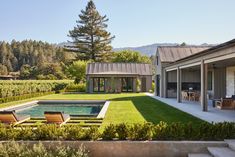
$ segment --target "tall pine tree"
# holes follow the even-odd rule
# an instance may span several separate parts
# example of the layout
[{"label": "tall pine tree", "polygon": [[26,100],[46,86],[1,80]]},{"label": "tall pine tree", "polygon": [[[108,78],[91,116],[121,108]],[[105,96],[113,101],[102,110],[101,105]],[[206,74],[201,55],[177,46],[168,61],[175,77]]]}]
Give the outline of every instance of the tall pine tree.
[{"label": "tall pine tree", "polygon": [[115,37],[110,35],[112,34],[106,31],[107,25],[106,23],[108,20],[107,16],[101,16],[97,10],[95,5],[93,1],[91,0],[90,0],[87,5],[85,10],[82,10],[80,15],[79,16],[80,20],[76,21],[77,25],[73,30],[69,31],[69,35],[68,36],[72,38],[72,46],[67,46],[69,47],[65,48],[71,51],[77,52],[79,59],[98,61],[106,61],[107,59],[110,55],[112,48],[110,44],[111,44],[112,39]]}]

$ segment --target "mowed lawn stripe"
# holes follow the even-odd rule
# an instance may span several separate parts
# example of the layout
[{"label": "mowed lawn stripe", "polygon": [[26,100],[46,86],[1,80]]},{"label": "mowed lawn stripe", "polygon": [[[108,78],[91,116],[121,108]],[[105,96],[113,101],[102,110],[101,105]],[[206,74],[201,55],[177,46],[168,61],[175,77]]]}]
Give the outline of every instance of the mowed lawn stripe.
[{"label": "mowed lawn stripe", "polygon": [[[109,100],[111,101],[110,105],[103,122],[104,125],[112,123],[112,124],[123,123],[136,123],[151,122],[155,124],[159,123],[160,121],[164,121],[169,123],[174,122],[181,122],[186,123],[190,122],[195,126],[203,121],[191,115],[181,111],[162,102],[156,100],[150,97],[149,97],[142,93],[125,93],[123,94],[54,94],[35,98],[29,99],[29,101],[36,100],[76,100]],[[1,104],[1,106],[10,106],[18,104],[22,102],[26,102],[27,100],[15,102]]]}]

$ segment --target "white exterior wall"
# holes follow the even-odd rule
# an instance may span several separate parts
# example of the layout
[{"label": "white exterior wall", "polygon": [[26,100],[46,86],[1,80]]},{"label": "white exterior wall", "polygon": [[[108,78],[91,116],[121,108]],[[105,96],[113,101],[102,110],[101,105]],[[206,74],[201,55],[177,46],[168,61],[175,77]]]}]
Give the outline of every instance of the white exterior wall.
[{"label": "white exterior wall", "polygon": [[235,94],[235,66],[231,66],[233,67],[227,67],[226,70],[226,96],[229,97],[230,97]]}]

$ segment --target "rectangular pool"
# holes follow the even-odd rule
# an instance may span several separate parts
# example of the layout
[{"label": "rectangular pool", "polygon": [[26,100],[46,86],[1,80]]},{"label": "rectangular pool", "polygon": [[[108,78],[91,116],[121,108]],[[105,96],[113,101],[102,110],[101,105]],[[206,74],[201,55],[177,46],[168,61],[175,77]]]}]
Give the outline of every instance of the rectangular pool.
[{"label": "rectangular pool", "polygon": [[21,106],[9,109],[10,110],[15,110],[16,113],[20,115],[31,115],[29,116],[34,118],[39,117],[44,117],[44,112],[47,111],[58,111],[66,113],[64,114],[68,114],[71,116],[77,117],[86,116],[90,117],[89,116],[93,117],[97,116],[100,112],[104,105],[105,101],[55,101],[52,100],[48,101],[39,101],[36,103]]}]

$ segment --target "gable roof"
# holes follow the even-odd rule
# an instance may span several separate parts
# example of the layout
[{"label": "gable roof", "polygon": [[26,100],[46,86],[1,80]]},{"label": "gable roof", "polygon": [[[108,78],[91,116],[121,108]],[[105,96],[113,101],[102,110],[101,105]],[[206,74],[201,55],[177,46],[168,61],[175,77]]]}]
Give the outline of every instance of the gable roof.
[{"label": "gable roof", "polygon": [[210,48],[212,47],[210,46],[159,46],[157,49],[159,56],[161,62],[174,62],[181,59],[185,58],[192,55],[197,54],[201,52]]},{"label": "gable roof", "polygon": [[111,75],[115,74],[116,75],[120,74],[125,75],[125,74],[132,75],[152,75],[152,69],[151,64],[133,63],[89,63],[86,70],[86,74],[88,75],[92,74],[94,75],[96,74]]}]

